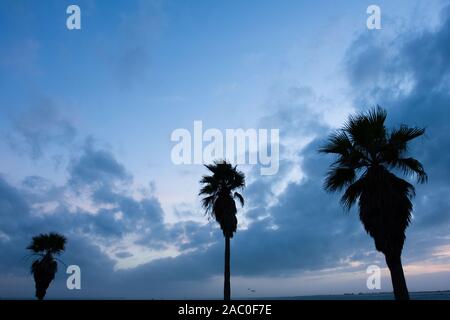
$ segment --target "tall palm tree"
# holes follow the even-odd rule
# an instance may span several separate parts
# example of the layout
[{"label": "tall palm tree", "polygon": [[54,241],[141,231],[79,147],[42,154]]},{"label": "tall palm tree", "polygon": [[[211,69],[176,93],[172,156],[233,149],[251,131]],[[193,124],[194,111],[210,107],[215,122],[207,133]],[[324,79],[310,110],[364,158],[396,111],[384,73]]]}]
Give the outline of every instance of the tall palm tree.
[{"label": "tall palm tree", "polygon": [[236,167],[225,161],[217,161],[205,167],[213,174],[203,176],[200,182],[203,186],[198,194],[204,196],[202,199],[202,204],[205,209],[207,214],[211,215],[219,224],[223,232],[225,239],[225,257],[224,280],[224,300],[230,300],[231,295],[230,280],[230,241],[237,228],[236,206],[235,199],[238,199],[241,205],[244,206],[244,199],[242,195],[235,190],[242,190],[245,186],[245,176],[242,172],[238,171]]},{"label": "tall palm tree", "polygon": [[395,298],[399,300],[409,300],[409,295],[401,261],[401,255],[405,239],[405,231],[411,220],[411,214],[413,206],[411,200],[415,194],[415,189],[413,185],[395,175],[392,170],[408,176],[415,176],[420,184],[427,181],[427,176],[421,163],[417,160],[407,155],[408,143],[412,140],[423,135],[425,129],[403,125],[390,131],[384,126],[387,114],[384,109],[377,107],[368,112],[349,117],[348,121],[342,128],[331,135],[328,142],[318,150],[323,153],[336,155],[336,160],[331,165],[326,177],[324,187],[328,191],[332,192],[345,190],[340,202],[348,211],[355,203],[359,202],[359,217],[366,231],[374,240],[376,249],[384,254],[390,272]]},{"label": "tall palm tree", "polygon": [[36,293],[35,294],[38,299],[41,300],[45,297],[47,289],[54,278],[57,271],[57,264],[55,257],[63,252],[67,241],[64,236],[56,233],[51,233],[47,234],[41,234],[32,238],[32,243],[26,248],[36,255],[40,257],[32,263],[31,272],[34,276]]}]

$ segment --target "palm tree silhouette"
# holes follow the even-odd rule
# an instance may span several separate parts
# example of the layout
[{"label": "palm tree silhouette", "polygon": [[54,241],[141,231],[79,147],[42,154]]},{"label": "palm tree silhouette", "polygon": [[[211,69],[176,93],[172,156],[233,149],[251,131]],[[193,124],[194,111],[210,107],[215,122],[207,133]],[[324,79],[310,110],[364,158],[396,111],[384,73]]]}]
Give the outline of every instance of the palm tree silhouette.
[{"label": "palm tree silhouette", "polygon": [[368,112],[349,117],[348,121],[342,128],[331,135],[325,145],[318,150],[323,153],[334,154],[338,157],[330,167],[325,180],[324,187],[329,192],[345,190],[341,200],[342,205],[348,210],[359,200],[359,217],[367,233],[374,239],[376,249],[384,254],[390,272],[395,298],[399,300],[409,300],[409,295],[401,261],[401,255],[405,239],[405,231],[411,220],[412,205],[411,200],[415,194],[415,189],[413,185],[393,174],[390,170],[396,170],[408,176],[415,176],[420,184],[427,181],[427,176],[421,163],[415,159],[407,156],[407,148],[410,141],[424,134],[425,129],[403,125],[393,130],[386,129],[385,124],[387,113],[384,109],[377,107]]},{"label": "palm tree silhouette", "polygon": [[54,278],[57,271],[57,263],[55,259],[55,256],[60,254],[65,250],[66,238],[62,235],[55,233],[50,233],[48,234],[41,234],[32,238],[32,243],[26,248],[31,251],[32,251],[33,255],[37,255],[40,257],[32,263],[31,272],[34,277],[36,290],[35,294],[38,299],[41,300],[45,297],[47,289]]},{"label": "palm tree silhouette", "polygon": [[236,167],[225,161],[217,161],[205,167],[213,174],[203,176],[200,182],[203,186],[198,194],[206,196],[202,200],[202,204],[205,209],[207,214],[211,215],[219,224],[223,232],[225,239],[225,257],[224,280],[224,300],[230,300],[231,295],[230,280],[230,240],[237,228],[237,220],[236,215],[237,211],[234,199],[238,199],[242,207],[244,204],[244,199],[242,195],[234,190],[239,190],[245,188],[245,176],[242,172],[238,171]]}]

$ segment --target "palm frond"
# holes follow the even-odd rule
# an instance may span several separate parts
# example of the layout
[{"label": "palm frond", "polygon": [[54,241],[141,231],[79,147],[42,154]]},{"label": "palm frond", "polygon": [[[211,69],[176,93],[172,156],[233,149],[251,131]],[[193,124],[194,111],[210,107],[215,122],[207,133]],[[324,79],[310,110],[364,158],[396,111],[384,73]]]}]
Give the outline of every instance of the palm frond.
[{"label": "palm frond", "polygon": [[363,176],[350,185],[349,186],[346,190],[341,198],[341,202],[343,206],[346,210],[350,210],[352,206],[356,203],[358,199],[364,190],[365,184],[365,177]]},{"label": "palm frond", "polygon": [[244,199],[242,195],[240,193],[236,192],[234,193],[234,197],[238,199],[242,207],[244,206]]},{"label": "palm frond", "polygon": [[215,184],[211,183],[206,183],[200,190],[199,195],[211,195],[217,192],[218,192],[218,188]]},{"label": "palm frond", "polygon": [[349,185],[355,180],[356,174],[354,169],[340,166],[333,166],[328,172],[324,183],[324,187],[326,191],[332,192],[340,190],[345,187]]},{"label": "palm frond", "polygon": [[203,176],[201,180],[200,181],[201,184],[205,184],[216,185],[217,183],[217,179],[212,175],[210,176]]},{"label": "palm frond", "polygon": [[319,153],[338,154],[344,156],[348,155],[353,147],[351,142],[344,130],[339,130],[332,134],[331,134],[327,142],[323,146],[319,148]]},{"label": "palm frond", "polygon": [[405,148],[408,142],[416,138],[421,136],[425,133],[425,129],[424,128],[414,127],[409,127],[405,125],[402,125],[398,128],[393,130],[390,134],[389,139],[389,143],[393,144],[393,145],[397,146],[397,148],[401,149]]},{"label": "palm frond", "polygon": [[214,203],[215,200],[217,196],[215,195],[210,195],[212,196],[207,196],[201,199],[203,208],[206,210],[206,213],[210,213],[211,209],[212,210]]},{"label": "palm frond", "polygon": [[371,126],[377,129],[384,131],[385,127],[384,126],[385,121],[387,117],[387,111],[379,106],[378,104],[377,107],[372,109],[367,112],[364,116],[367,119]]},{"label": "palm frond", "polygon": [[400,158],[396,160],[391,163],[392,166],[401,169],[405,175],[414,175],[419,183],[425,183],[428,179],[428,177],[424,169],[422,164],[417,160],[411,157],[407,158]]},{"label": "palm frond", "polygon": [[380,155],[379,157],[381,162],[385,162],[392,166],[396,166],[396,164],[400,158],[405,158],[405,154],[408,148],[408,143],[415,138],[419,137],[425,133],[425,129],[416,127],[410,127],[403,125],[398,128],[391,131],[388,138],[386,143],[380,148]]}]

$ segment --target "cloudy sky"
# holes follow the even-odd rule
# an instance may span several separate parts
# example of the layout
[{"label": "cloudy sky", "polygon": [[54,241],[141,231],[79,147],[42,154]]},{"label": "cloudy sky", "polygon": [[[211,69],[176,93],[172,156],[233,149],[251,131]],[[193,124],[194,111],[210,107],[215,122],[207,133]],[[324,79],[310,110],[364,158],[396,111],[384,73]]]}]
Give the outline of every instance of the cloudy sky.
[{"label": "cloudy sky", "polygon": [[[323,178],[331,159],[316,152],[328,133],[342,124],[349,114],[379,104],[387,109],[389,125],[407,124],[427,127],[427,135],[413,144],[410,152],[423,163],[429,176],[429,184],[417,186],[413,224],[408,230],[403,257],[409,290],[450,290],[450,122],[450,2],[417,0],[376,1],[382,12],[382,30],[367,30],[367,8],[374,1],[259,1],[123,1],[3,0],[0,9],[0,297],[33,297],[34,287],[25,248],[34,234],[56,231],[68,236],[67,250],[60,258],[67,265],[78,264],[82,271],[82,290],[67,290],[65,268],[61,263],[57,278],[48,292],[48,298],[221,298],[223,281],[223,236],[216,224],[205,217],[197,194],[201,175],[207,173],[201,165],[174,165],[171,159],[171,133],[178,127],[193,131],[194,120],[201,120],[205,129],[263,128],[280,130],[280,171],[274,176],[260,176],[258,166],[242,166],[247,176],[246,207],[239,210],[239,229],[232,241],[232,293],[236,297],[309,295],[366,292],[367,266],[375,264],[383,268],[382,292],[392,290],[383,256],[374,249],[373,241],[365,234],[355,211],[346,214],[339,205],[339,196],[322,191]],[[66,29],[66,7],[74,2],[81,8],[82,30]]]}]

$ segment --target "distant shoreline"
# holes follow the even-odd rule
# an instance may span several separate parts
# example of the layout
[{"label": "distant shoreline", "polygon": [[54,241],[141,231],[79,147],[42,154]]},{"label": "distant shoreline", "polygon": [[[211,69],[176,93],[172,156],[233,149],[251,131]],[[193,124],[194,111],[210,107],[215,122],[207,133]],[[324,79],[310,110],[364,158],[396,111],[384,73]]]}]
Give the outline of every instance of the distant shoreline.
[{"label": "distant shoreline", "polygon": [[[264,297],[246,298],[252,300],[394,300],[393,292],[362,292],[358,293],[330,294],[305,295],[299,296],[273,297]],[[440,290],[438,291],[420,291],[410,292],[411,300],[450,300],[450,290]]]},{"label": "distant shoreline", "polygon": [[[393,292],[361,292],[359,293],[329,294],[306,295],[298,296],[270,297],[237,297],[231,300],[394,300]],[[449,290],[429,291],[420,291],[410,292],[411,300],[450,300],[450,288]],[[99,300],[103,301],[108,300],[154,300],[158,301],[173,300],[179,301],[198,300],[221,300],[220,298],[214,299],[209,298],[205,299],[160,299],[150,298],[146,299],[142,298],[134,299],[129,299],[122,297],[96,297],[98,298],[88,297],[83,298],[81,297],[76,299],[60,298],[49,298],[45,300],[65,300],[63,301],[72,300]],[[32,298],[16,298],[18,297],[10,298],[0,297],[0,301],[5,300],[36,300]]]}]

